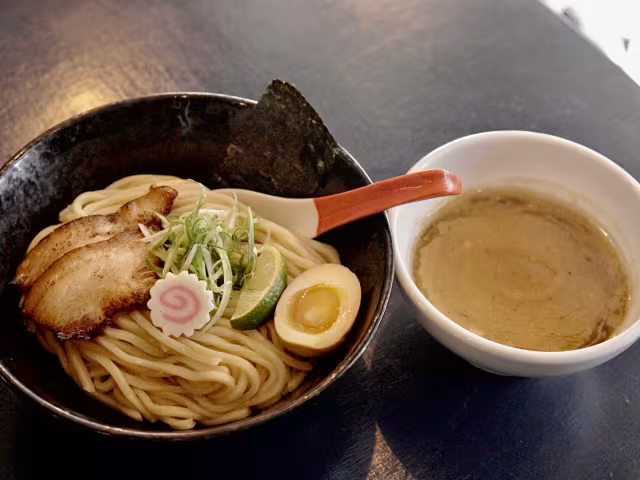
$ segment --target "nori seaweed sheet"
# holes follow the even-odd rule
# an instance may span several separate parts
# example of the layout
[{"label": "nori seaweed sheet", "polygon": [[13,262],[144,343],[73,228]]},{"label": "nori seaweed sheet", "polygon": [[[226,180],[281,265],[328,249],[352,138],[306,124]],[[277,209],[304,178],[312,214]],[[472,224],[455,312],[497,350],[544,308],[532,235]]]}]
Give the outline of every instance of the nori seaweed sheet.
[{"label": "nori seaweed sheet", "polygon": [[255,107],[239,113],[231,122],[231,142],[227,149],[226,156],[220,166],[221,174],[233,180],[236,187],[253,189],[268,193],[292,196],[311,196],[324,186],[327,171],[333,167],[338,150],[338,145],[316,111],[293,85],[280,80],[273,80]]}]

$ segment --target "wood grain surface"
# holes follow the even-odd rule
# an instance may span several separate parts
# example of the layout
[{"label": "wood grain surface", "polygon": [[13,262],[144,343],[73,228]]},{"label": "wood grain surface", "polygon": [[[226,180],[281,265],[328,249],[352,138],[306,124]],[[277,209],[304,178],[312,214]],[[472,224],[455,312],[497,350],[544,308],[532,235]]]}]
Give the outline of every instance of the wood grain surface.
[{"label": "wood grain surface", "polygon": [[[108,102],[163,91],[211,91],[256,98],[273,77],[293,81],[320,113],[338,141],[356,157],[376,181],[400,174],[431,149],[457,137],[489,129],[524,129],[557,134],[595,148],[640,178],[640,89],[599,52],[533,0],[216,0],[175,1],[111,0],[0,1],[0,162],[41,132],[68,117]],[[42,478],[49,475],[90,478],[176,478],[415,479],[635,479],[640,475],[640,346],[633,347],[613,361],[590,371],[563,378],[525,379],[498,377],[477,370],[444,349],[421,328],[396,287],[380,332],[360,362],[328,391],[295,412],[256,429],[219,439],[188,444],[135,443],[97,436],[50,417],[1,385],[0,389],[0,478]]]}]

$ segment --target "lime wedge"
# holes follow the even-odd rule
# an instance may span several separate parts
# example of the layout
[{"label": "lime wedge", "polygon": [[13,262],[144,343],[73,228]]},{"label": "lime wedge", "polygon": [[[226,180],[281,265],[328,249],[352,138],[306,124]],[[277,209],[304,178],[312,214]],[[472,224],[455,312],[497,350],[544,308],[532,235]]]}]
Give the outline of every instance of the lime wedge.
[{"label": "lime wedge", "polygon": [[265,245],[257,259],[253,274],[241,289],[235,311],[231,319],[231,324],[233,328],[244,330],[257,328],[265,322],[275,307],[286,285],[287,279],[287,272],[285,260],[279,250],[269,245]]}]

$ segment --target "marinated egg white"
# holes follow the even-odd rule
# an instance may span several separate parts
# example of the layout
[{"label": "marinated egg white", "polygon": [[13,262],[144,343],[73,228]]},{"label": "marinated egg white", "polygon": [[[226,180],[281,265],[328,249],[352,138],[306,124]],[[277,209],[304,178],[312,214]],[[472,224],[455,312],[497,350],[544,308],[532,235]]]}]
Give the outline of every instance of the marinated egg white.
[{"label": "marinated egg white", "polygon": [[342,341],[353,324],[359,309],[361,298],[361,290],[359,281],[355,274],[340,264],[323,264],[307,270],[297,277],[284,291],[276,307],[274,321],[277,334],[289,350],[304,356],[317,356],[333,349]]}]

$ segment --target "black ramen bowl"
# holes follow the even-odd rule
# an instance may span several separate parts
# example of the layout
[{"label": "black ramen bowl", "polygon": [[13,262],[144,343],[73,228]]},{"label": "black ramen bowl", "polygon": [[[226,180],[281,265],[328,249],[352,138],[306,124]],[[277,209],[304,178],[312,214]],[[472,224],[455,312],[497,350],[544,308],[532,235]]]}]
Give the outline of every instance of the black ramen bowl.
[{"label": "black ramen bowl", "polygon": [[[300,388],[270,407],[247,418],[220,426],[196,428],[190,431],[174,431],[163,425],[137,422],[89,397],[64,372],[57,359],[39,345],[35,336],[27,332],[18,307],[19,292],[9,283],[33,236],[44,227],[57,222],[59,211],[81,192],[102,188],[124,176],[145,173],[169,174],[194,179],[209,187],[236,187],[260,189],[250,171],[239,175],[223,163],[230,136],[229,122],[241,111],[254,108],[254,101],[216,94],[163,94],[120,102],[96,109],[66,121],[45,133],[18,152],[0,169],[0,250],[4,259],[0,265],[0,374],[5,381],[55,415],[101,433],[118,436],[174,440],[210,437],[258,425],[297,407],[324,390],[346,371],[363,353],[380,324],[392,286],[393,272],[391,240],[386,216],[379,215],[358,221],[323,235],[320,239],[336,247],[344,264],[356,273],[362,285],[362,302],[356,322],[345,341],[338,349],[322,359]],[[372,183],[366,173],[346,150],[340,148],[332,168],[321,171],[307,184],[316,186],[303,194],[308,197],[332,194]],[[300,185],[279,181],[267,192],[284,196],[301,195]],[[255,173],[259,175],[260,165],[255,165]]]}]

